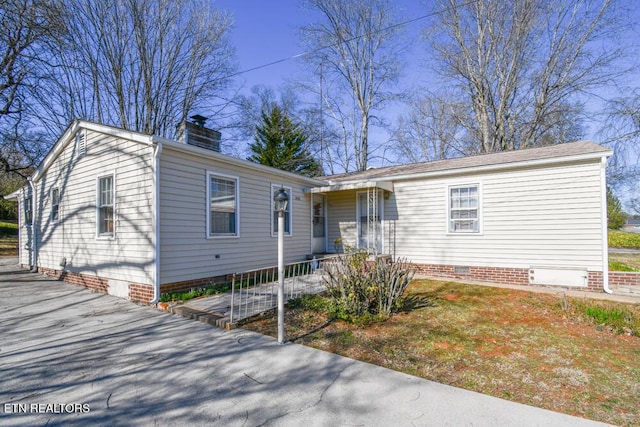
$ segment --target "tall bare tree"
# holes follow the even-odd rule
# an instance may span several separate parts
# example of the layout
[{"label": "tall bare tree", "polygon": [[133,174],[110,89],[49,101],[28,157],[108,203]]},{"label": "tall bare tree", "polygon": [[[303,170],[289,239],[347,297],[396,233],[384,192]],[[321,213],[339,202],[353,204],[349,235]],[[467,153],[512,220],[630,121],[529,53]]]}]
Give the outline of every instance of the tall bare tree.
[{"label": "tall bare tree", "polygon": [[40,81],[47,76],[44,67],[51,58],[47,44],[63,35],[64,30],[61,11],[55,2],[44,0],[5,0],[0,3],[0,168],[5,172],[14,172],[20,174],[32,167],[41,155],[41,141],[39,133],[24,129],[31,127],[25,117],[31,98],[41,87]]},{"label": "tall bare tree", "polygon": [[[103,1],[81,0],[62,0],[67,9],[68,35],[58,46],[59,67],[56,80],[42,100],[45,107],[55,110],[60,122],[67,123],[72,118],[81,117],[150,134],[172,137],[176,124],[197,108],[206,108],[210,110],[216,96],[224,89],[232,70],[232,51],[227,38],[231,22],[226,15],[210,8],[206,2],[183,0],[121,0]],[[46,105],[51,98],[56,100]]]},{"label": "tall bare tree", "polygon": [[458,156],[465,151],[460,137],[463,130],[461,105],[447,99],[449,97],[442,93],[438,94],[428,93],[416,97],[410,102],[408,111],[405,116],[399,118],[396,128],[393,133],[392,145],[400,158],[415,162],[439,160]]},{"label": "tall bare tree", "polygon": [[567,138],[575,138],[581,131],[575,125],[580,112],[578,97],[601,85],[605,85],[614,73],[610,67],[613,61],[620,57],[620,48],[605,41],[611,36],[613,0],[443,0],[438,3],[438,21],[427,34],[431,45],[437,54],[440,74],[444,81],[457,87],[459,100],[465,103],[471,119],[464,121],[469,140],[475,141],[475,145],[468,148],[473,152],[488,152],[518,149],[547,144],[565,142]]},{"label": "tall bare tree", "polygon": [[394,13],[391,2],[387,0],[307,0],[308,6],[320,13],[321,20],[302,28],[303,42],[310,53],[304,58],[311,64],[313,69],[325,83],[322,101],[325,105],[327,116],[333,118],[342,130],[341,143],[334,147],[343,164],[344,169],[366,170],[372,150],[369,137],[370,126],[376,118],[374,113],[395,96],[392,85],[399,78],[401,65],[400,61],[401,41],[398,37],[400,30],[394,21]]}]

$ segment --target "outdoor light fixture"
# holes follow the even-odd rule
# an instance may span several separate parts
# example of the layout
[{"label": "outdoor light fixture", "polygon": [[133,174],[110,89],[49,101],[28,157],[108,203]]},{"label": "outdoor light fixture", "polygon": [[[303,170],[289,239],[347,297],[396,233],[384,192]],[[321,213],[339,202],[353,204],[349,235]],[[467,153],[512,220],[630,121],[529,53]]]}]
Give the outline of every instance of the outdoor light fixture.
[{"label": "outdoor light fixture", "polygon": [[279,214],[282,213],[283,215],[286,210],[289,199],[285,189],[282,186],[278,191],[278,193],[274,196],[275,208],[275,212],[276,210]]},{"label": "outdoor light fixture", "polygon": [[282,186],[274,198],[274,207],[278,214],[278,292],[277,296],[278,314],[278,344],[283,344],[285,340],[284,333],[284,218],[289,198],[284,188]]}]

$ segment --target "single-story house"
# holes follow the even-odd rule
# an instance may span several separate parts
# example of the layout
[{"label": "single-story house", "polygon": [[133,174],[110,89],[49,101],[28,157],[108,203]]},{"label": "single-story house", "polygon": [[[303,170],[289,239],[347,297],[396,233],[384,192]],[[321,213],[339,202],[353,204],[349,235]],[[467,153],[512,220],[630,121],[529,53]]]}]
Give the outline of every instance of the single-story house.
[{"label": "single-story house", "polygon": [[204,285],[229,274],[276,265],[277,228],[272,197],[283,186],[291,200],[285,217],[285,262],[301,261],[313,253],[326,254],[351,246],[410,260],[425,274],[505,283],[556,285],[608,291],[605,169],[610,150],[586,141],[517,151],[382,168],[312,179],[228,156],[219,152],[220,134],[199,124],[183,122],[179,140],[174,141],[77,119],[68,128],[29,179],[29,185],[12,195],[20,201],[19,264],[86,287],[145,303],[155,303],[161,293]]}]

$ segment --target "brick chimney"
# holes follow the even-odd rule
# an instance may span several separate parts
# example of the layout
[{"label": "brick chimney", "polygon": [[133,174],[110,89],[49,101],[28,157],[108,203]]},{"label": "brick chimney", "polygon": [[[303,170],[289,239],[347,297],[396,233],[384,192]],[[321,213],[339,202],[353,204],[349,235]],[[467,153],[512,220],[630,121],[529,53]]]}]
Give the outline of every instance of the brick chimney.
[{"label": "brick chimney", "polygon": [[188,144],[215,151],[220,153],[220,146],[221,136],[220,132],[205,127],[204,125],[207,118],[200,115],[196,115],[189,117],[193,120],[192,122],[182,121],[178,126],[177,133],[178,141],[182,143]]}]

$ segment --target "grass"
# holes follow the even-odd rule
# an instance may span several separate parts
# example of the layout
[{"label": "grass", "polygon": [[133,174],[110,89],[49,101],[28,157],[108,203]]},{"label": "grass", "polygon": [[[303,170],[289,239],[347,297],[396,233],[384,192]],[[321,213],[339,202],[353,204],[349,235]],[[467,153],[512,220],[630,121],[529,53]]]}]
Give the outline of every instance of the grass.
[{"label": "grass", "polygon": [[17,223],[13,222],[5,221],[0,221],[0,256],[16,256],[18,253],[17,249],[18,243],[18,227]]},{"label": "grass", "polygon": [[226,284],[219,284],[201,288],[195,288],[188,291],[175,292],[162,294],[160,297],[160,302],[185,301],[201,297],[214,295],[226,292],[229,290],[229,286]]},{"label": "grass", "polygon": [[640,254],[631,254],[609,253],[609,271],[631,271],[640,272]]},{"label": "grass", "polygon": [[640,249],[640,233],[633,233],[620,231],[610,230],[608,232],[608,241],[609,247],[617,248],[634,249]]},{"label": "grass", "polygon": [[[617,425],[640,425],[640,408],[637,403],[640,384],[640,304],[618,304],[496,288],[420,279],[410,285],[403,310],[385,322],[358,326],[326,317],[327,303],[322,296],[307,297],[288,305],[285,324],[287,337],[293,341],[431,380],[551,410]],[[278,321],[273,313],[244,324],[244,328],[275,336]]]}]

